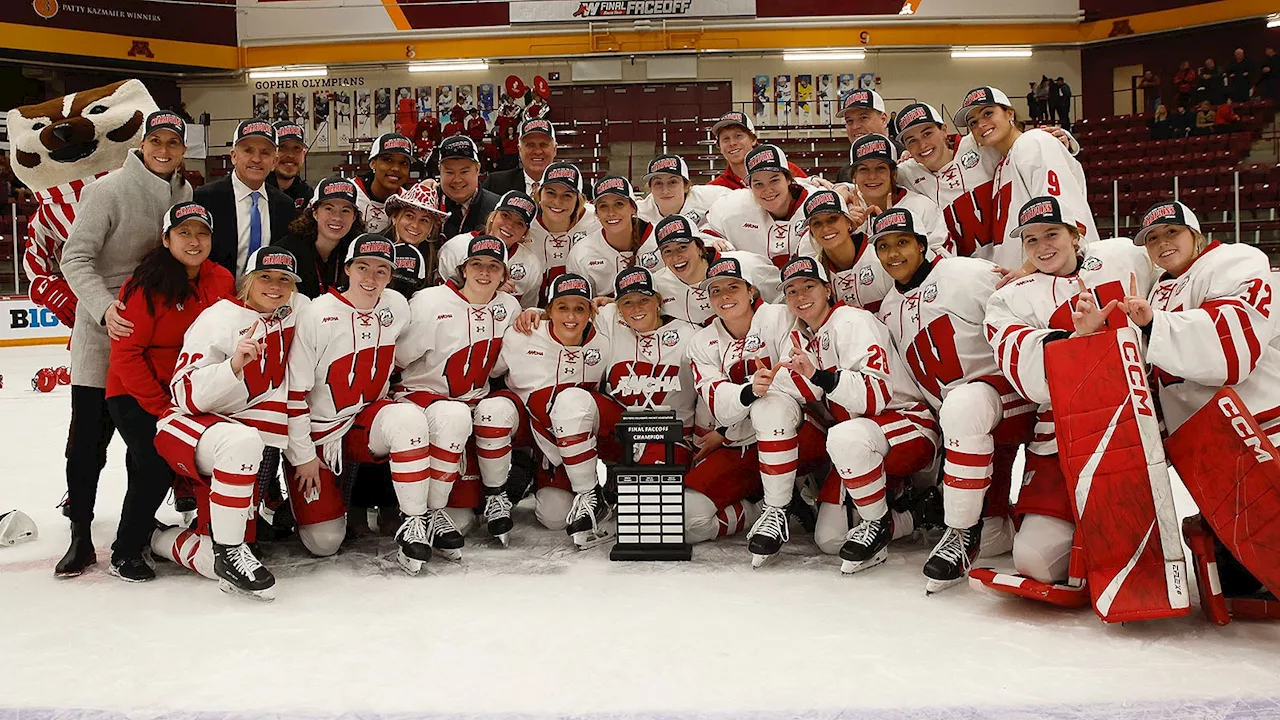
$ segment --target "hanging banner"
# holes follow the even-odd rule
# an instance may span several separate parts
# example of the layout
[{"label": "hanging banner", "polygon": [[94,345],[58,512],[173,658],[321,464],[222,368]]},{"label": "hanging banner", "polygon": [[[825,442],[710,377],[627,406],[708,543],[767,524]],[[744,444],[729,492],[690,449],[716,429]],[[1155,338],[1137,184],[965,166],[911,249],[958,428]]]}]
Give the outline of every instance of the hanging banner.
[{"label": "hanging banner", "polygon": [[752,16],[756,14],[756,0],[541,0],[537,2],[514,2],[509,5],[510,23],[559,22],[571,22],[657,18],[691,18]]}]

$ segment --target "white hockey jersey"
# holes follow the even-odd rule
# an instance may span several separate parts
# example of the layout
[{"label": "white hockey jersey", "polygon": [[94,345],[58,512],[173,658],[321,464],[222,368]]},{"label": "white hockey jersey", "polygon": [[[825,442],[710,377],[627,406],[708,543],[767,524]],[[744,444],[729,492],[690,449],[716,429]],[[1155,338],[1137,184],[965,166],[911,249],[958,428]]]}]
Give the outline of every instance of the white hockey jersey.
[{"label": "white hockey jersey", "polygon": [[[717,318],[696,334],[690,347],[693,374],[699,396],[710,412],[716,428],[726,428],[723,433],[729,446],[749,446],[756,441],[755,430],[750,421],[750,408],[741,401],[742,389],[750,386],[752,376],[758,369],[774,367],[791,355],[790,334],[794,318],[783,305],[761,305],[755,312],[749,332],[741,339],[734,338]],[[816,397],[820,391],[789,371],[780,371],[775,377],[774,386],[803,402]]]},{"label": "white hockey jersey", "polygon": [[893,279],[884,268],[874,248],[864,235],[855,235],[856,240],[861,246],[854,262],[850,268],[845,270],[835,270],[828,262],[824,262],[837,301],[865,309],[873,313],[878,311],[885,297],[893,287]]},{"label": "white hockey jersey", "polygon": [[521,310],[519,302],[511,295],[499,291],[488,305],[472,304],[450,283],[419,290],[409,301],[410,323],[395,344],[395,365],[402,369],[399,383],[392,392],[398,400],[419,391],[465,402],[478,400],[488,395],[490,375],[497,364],[505,333]]},{"label": "white hockey jersey", "polygon": [[[715,202],[732,192],[730,188],[711,185],[695,185],[691,187],[682,207],[678,213],[689,219],[696,227],[701,228],[705,226],[708,212]],[[649,223],[655,225],[666,216],[658,208],[657,203],[653,196],[649,195],[637,203],[639,217]]]},{"label": "white hockey jersey", "polygon": [[505,333],[503,347],[492,375],[507,374],[507,387],[521,399],[533,419],[544,429],[550,427],[549,410],[556,396],[564,389],[575,387],[598,391],[608,367],[609,340],[593,327],[589,328],[581,346],[567,347],[553,336],[550,321],[543,321],[528,337],[509,327]]},{"label": "white hockey jersey", "polygon": [[617,304],[610,304],[600,308],[595,327],[609,342],[605,390],[620,404],[629,409],[649,409],[661,405],[672,408],[683,423],[687,433],[693,428],[697,398],[689,355],[690,344],[700,329],[684,321],[670,318],[658,329],[644,334],[636,333],[619,317]]},{"label": "white hockey jersey", "polygon": [[[295,292],[289,304],[265,316],[235,299],[222,299],[202,312],[186,331],[178,365],[169,386],[179,414],[188,416],[210,414],[233,420],[257,429],[266,445],[284,449],[288,443],[288,401],[287,362],[299,312],[311,301]],[[230,359],[241,339],[254,339],[263,343],[264,349],[257,360],[246,362],[238,378],[231,367]]]},{"label": "white hockey jersey", "polygon": [[644,224],[641,231],[642,244],[637,252],[620,252],[610,245],[604,237],[602,228],[592,232],[572,247],[567,262],[567,271],[581,275],[589,280],[595,296],[612,296],[614,279],[619,272],[637,264],[652,272],[660,262],[651,224]]},{"label": "white hockey jersey", "polygon": [[1179,278],[1163,277],[1149,294],[1154,316],[1146,352],[1168,432],[1172,432],[1209,401],[1221,386],[1229,386],[1238,394],[1274,443],[1280,440],[1280,338],[1277,334],[1273,303],[1275,289],[1266,254],[1251,245],[1211,243]]},{"label": "white hockey jersey", "polygon": [[765,257],[780,270],[793,256],[802,255],[812,257],[816,255],[805,220],[803,205],[810,191],[802,185],[799,197],[794,199],[784,219],[775,219],[759,205],[749,188],[734,190],[715,202],[709,210],[703,230],[707,234],[725,239],[738,251],[753,253]]},{"label": "white hockey jersey", "polygon": [[[705,326],[715,314],[707,292],[696,286],[687,285],[665,266],[653,273],[654,286],[661,296],[664,314],[690,323],[696,326]],[[733,258],[738,260],[747,279],[755,286],[766,304],[781,300],[780,283],[780,270],[760,255],[739,251],[717,253],[709,262],[709,266],[721,258]]]},{"label": "white hockey jersey", "polygon": [[363,177],[358,176],[352,179],[357,189],[356,207],[358,215],[363,219],[366,232],[380,234],[391,226],[391,220],[385,208],[385,201],[376,201],[370,196]]},{"label": "white hockey jersey", "polygon": [[[1079,290],[1076,275],[1060,276],[1033,273],[999,289],[992,294],[986,308],[986,336],[995,353],[996,365],[1022,396],[1040,406],[1030,451],[1043,456],[1057,453],[1044,360],[1044,340],[1057,331],[1073,332],[1074,326],[1071,316]],[[1092,292],[1100,308],[1113,299],[1122,299],[1127,293],[1131,276],[1135,278],[1139,294],[1146,296],[1153,284],[1153,272],[1146,252],[1123,237],[1088,244],[1077,274]],[[1118,311],[1108,317],[1108,324],[1126,323],[1128,317]]]},{"label": "white hockey jersey", "polygon": [[[508,266],[511,280],[515,286],[515,296],[523,308],[537,307],[542,282],[543,270],[540,260],[527,240],[517,244],[513,250],[509,249]],[[463,264],[470,241],[481,233],[477,231],[455,236],[441,246],[438,256],[438,275],[441,281],[452,280],[461,284],[462,278],[456,275],[456,268]]]},{"label": "white hockey jersey", "polygon": [[978,146],[972,134],[965,134],[956,147],[953,159],[934,174],[916,159],[907,159],[898,166],[898,183],[910,192],[922,195],[935,203],[941,209],[950,240],[958,256],[994,260],[996,248],[1002,240],[993,238],[994,211],[993,198],[993,185],[995,170],[1001,159],[999,153],[992,148]]},{"label": "white hockey jersey", "polygon": [[1018,226],[1018,214],[1025,203],[1035,197],[1050,196],[1057,198],[1065,215],[1076,218],[1085,241],[1090,242],[1100,239],[1087,199],[1085,175],[1080,164],[1057,139],[1044,130],[1032,129],[1019,136],[1008,153],[998,164],[994,172],[993,193],[994,222],[992,236],[995,247],[989,259],[1006,268],[1022,267],[1024,259],[1021,243],[1009,237],[1010,232]]},{"label": "white hockey jersey", "polygon": [[539,215],[529,227],[527,243],[543,267],[543,275],[541,281],[541,294],[545,295],[553,279],[566,272],[569,255],[574,245],[602,227],[595,215],[594,206],[588,203],[584,214],[574,226],[564,233],[553,233],[544,226]]},{"label": "white hockey jersey", "polygon": [[395,343],[410,321],[409,305],[403,296],[387,288],[373,310],[358,310],[335,290],[318,297],[299,313],[288,361],[289,444],[285,454],[291,465],[298,466],[316,458],[316,445],[325,446],[325,461],[338,473],[332,462],[341,458],[339,442],[363,407],[386,396],[394,363]]},{"label": "white hockey jersey", "polygon": [[[942,256],[955,256],[955,245],[951,240],[941,211],[937,204],[920,194],[908,192],[901,188],[896,188],[892,208],[903,208],[911,212],[916,231],[927,238],[930,249]],[[857,232],[868,238],[871,234],[871,226],[875,216],[869,215]]]}]

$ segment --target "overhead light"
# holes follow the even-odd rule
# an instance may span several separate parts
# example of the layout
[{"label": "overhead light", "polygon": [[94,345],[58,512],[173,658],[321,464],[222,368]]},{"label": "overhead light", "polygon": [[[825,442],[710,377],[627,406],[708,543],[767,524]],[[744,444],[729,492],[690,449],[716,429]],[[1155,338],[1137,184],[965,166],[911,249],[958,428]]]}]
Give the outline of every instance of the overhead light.
[{"label": "overhead light", "polygon": [[1273,28],[1280,27],[1280,15],[1274,15],[1269,18],[1267,25],[1268,28]]},{"label": "overhead light", "polygon": [[852,60],[863,60],[867,56],[864,50],[837,50],[835,51],[788,51],[783,54],[784,61],[829,61]]},{"label": "overhead light", "polygon": [[319,68],[271,69],[253,70],[249,72],[249,78],[254,80],[277,79],[322,77],[326,77],[328,73],[327,67],[317,67]]},{"label": "overhead light", "polygon": [[415,64],[410,64],[408,67],[409,72],[435,72],[458,71],[483,71],[488,70],[489,64],[485,61],[460,61],[456,62],[423,63]]},{"label": "overhead light", "polygon": [[1028,48],[1002,48],[998,47],[974,48],[964,47],[966,48],[953,48],[951,52],[951,58],[1026,58],[1032,56],[1032,50]]}]

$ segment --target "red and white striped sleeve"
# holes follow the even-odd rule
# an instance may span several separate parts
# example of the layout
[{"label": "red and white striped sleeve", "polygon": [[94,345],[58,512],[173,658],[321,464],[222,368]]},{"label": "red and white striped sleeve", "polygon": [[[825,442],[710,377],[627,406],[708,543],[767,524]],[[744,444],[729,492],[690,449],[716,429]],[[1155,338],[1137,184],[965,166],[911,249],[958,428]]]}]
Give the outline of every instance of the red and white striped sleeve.
[{"label": "red and white striped sleeve", "polygon": [[1003,288],[992,295],[986,307],[985,330],[987,339],[993,350],[998,368],[1024,398],[1036,403],[1045,404],[1050,402],[1044,359],[1044,340],[1056,330],[1039,327],[1035,319],[1022,317],[1010,306],[1015,294],[1019,292],[1033,291],[1034,278],[1026,278]]},{"label": "red and white striped sleeve", "polygon": [[828,368],[839,372],[835,388],[827,394],[828,399],[844,408],[852,417],[869,417],[877,415],[886,409],[891,399],[890,366],[888,352],[894,352],[887,329],[881,334],[870,323],[878,323],[870,313],[860,312],[842,312],[829,319],[827,323],[836,323],[832,345],[838,349],[838,368]]}]

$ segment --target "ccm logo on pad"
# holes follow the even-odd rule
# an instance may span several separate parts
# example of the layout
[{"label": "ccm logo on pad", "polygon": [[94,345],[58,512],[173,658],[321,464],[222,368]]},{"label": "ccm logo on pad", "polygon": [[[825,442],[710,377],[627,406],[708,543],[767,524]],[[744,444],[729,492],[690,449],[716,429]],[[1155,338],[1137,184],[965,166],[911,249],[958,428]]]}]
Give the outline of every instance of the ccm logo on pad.
[{"label": "ccm logo on pad", "polygon": [[1223,397],[1217,403],[1220,410],[1228,420],[1237,434],[1254,453],[1257,462],[1266,462],[1274,459],[1271,453],[1264,448],[1261,440],[1244,417],[1232,399],[1228,397]]},{"label": "ccm logo on pad", "polygon": [[1155,414],[1153,409],[1150,390],[1145,381],[1145,369],[1137,345],[1130,341],[1123,341],[1120,346],[1122,358],[1125,365],[1125,375],[1133,401],[1135,412],[1140,415],[1154,418]]}]

